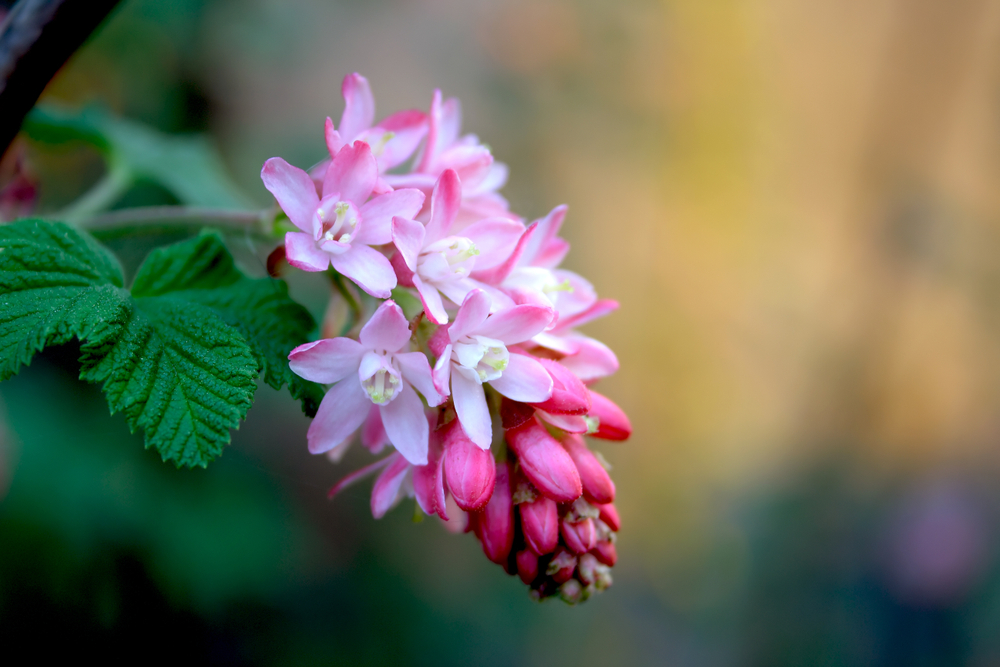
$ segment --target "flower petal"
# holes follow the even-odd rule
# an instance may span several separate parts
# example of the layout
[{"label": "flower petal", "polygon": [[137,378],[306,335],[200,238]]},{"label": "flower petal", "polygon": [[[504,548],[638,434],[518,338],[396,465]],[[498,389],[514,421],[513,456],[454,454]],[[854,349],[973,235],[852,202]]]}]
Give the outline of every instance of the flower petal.
[{"label": "flower petal", "polygon": [[364,245],[352,245],[351,249],[344,254],[331,256],[331,261],[336,270],[353,281],[366,292],[374,297],[384,299],[389,298],[390,292],[397,284],[396,275],[388,259],[376,250]]},{"label": "flower petal", "polygon": [[445,396],[449,395],[450,379],[452,362],[451,358],[452,346],[449,342],[442,350],[435,364],[432,374],[434,383],[439,393]]},{"label": "flower petal", "polygon": [[445,491],[442,448],[439,435],[435,433],[431,435],[428,453],[428,461],[426,465],[413,466],[413,480],[414,494],[419,505],[424,512],[429,515],[437,515],[445,521],[449,521]]},{"label": "flower petal", "polygon": [[488,449],[492,441],[492,425],[483,387],[476,381],[466,377],[462,372],[451,372],[451,389],[457,415],[463,429],[470,439],[483,449]]},{"label": "flower petal", "polygon": [[446,397],[441,395],[437,389],[433,380],[431,368],[425,354],[421,352],[396,353],[393,358],[398,363],[403,379],[424,396],[430,406],[434,407],[443,402]]},{"label": "flower petal", "polygon": [[356,238],[363,243],[371,245],[379,245],[388,243],[393,240],[392,219],[397,216],[403,218],[414,218],[422,208],[424,200],[424,194],[416,189],[409,188],[396,190],[376,197],[359,208],[363,222]]},{"label": "flower petal", "polygon": [[339,131],[345,141],[350,142],[363,131],[371,127],[374,120],[375,110],[374,99],[368,82],[366,78],[357,73],[352,73],[345,77],[342,84],[342,92],[345,102],[345,108],[340,121]]},{"label": "flower petal", "polygon": [[371,498],[371,509],[374,518],[378,519],[385,515],[402,497],[405,492],[404,482],[410,470],[410,464],[397,452],[389,457],[393,459],[376,480],[373,486]]},{"label": "flower petal", "polygon": [[461,203],[462,185],[455,171],[448,169],[441,174],[436,183],[431,196],[430,218],[427,224],[426,244],[430,244],[447,236],[457,215]]},{"label": "flower petal", "polygon": [[439,290],[432,285],[425,283],[419,276],[413,275],[413,282],[419,293],[425,312],[430,320],[436,324],[442,325],[448,323],[448,315],[443,302]]},{"label": "flower petal", "polygon": [[333,386],[326,394],[322,401],[315,417],[308,430],[307,437],[309,451],[314,454],[324,453],[340,444],[354,433],[367,416],[371,402],[355,377],[348,377]]},{"label": "flower petal", "polygon": [[503,218],[490,218],[476,222],[461,231],[460,235],[470,239],[474,242],[480,254],[476,258],[476,270],[482,270],[495,268],[504,262],[512,253],[525,229],[523,223]]},{"label": "flower petal", "polygon": [[491,304],[490,298],[484,291],[477,289],[470,292],[465,298],[454,320],[449,329],[449,336],[452,341],[456,341],[464,336],[478,331],[489,315]]},{"label": "flower petal", "polygon": [[378,178],[377,165],[368,143],[357,141],[343,148],[333,157],[324,177],[323,188],[323,198],[339,193],[339,200],[353,202],[359,209],[370,196]]},{"label": "flower petal", "polygon": [[426,465],[428,453],[428,440],[429,428],[422,403],[413,388],[405,382],[394,399],[380,408],[383,425],[390,442],[412,465]]},{"label": "flower petal", "polygon": [[393,300],[388,300],[382,303],[361,330],[359,336],[361,347],[366,350],[385,350],[389,352],[395,352],[403,347],[410,340],[410,332],[408,322],[401,308]]},{"label": "flower petal", "polygon": [[559,361],[584,382],[590,382],[614,374],[619,369],[619,363],[616,356],[612,350],[599,341],[579,334],[564,337],[578,345],[578,353],[565,357]]},{"label": "flower petal", "polygon": [[286,258],[289,264],[302,270],[311,272],[324,271],[330,266],[331,256],[316,246],[316,242],[310,234],[298,232],[287,232],[285,238]]},{"label": "flower petal", "polygon": [[501,377],[494,380],[489,383],[497,392],[515,401],[527,403],[539,403],[552,397],[553,381],[549,374],[539,362],[528,356],[516,354],[511,354],[508,361],[508,366],[502,373]]},{"label": "flower petal", "polygon": [[392,132],[394,136],[385,142],[383,148],[376,157],[382,172],[397,166],[411,157],[421,141],[427,135],[428,123],[427,115],[418,110],[405,110],[396,113],[384,119],[364,135],[370,135],[378,133]]},{"label": "flower petal", "polygon": [[361,443],[365,447],[373,454],[378,454],[389,441],[382,422],[380,410],[378,405],[372,404],[370,408],[369,413],[361,431]]},{"label": "flower petal", "polygon": [[554,313],[552,309],[544,306],[527,304],[516,306],[496,312],[487,319],[481,326],[476,329],[477,334],[502,341],[506,345],[512,345],[525,341],[542,332],[551,321]]},{"label": "flower petal", "polygon": [[521,266],[542,266],[542,268],[554,268],[539,263],[540,256],[546,254],[547,246],[555,239],[562,224],[568,209],[567,205],[559,205],[547,214],[545,218],[540,219],[532,223],[537,225],[538,231],[525,247],[520,262]]},{"label": "flower petal", "polygon": [[357,371],[363,350],[359,343],[349,338],[336,338],[332,339],[324,339],[301,345],[292,350],[288,356],[290,369],[298,375],[308,380],[324,384],[332,384]]},{"label": "flower petal", "polygon": [[538,223],[534,222],[527,227],[521,236],[514,250],[508,258],[500,265],[493,269],[481,271],[473,271],[472,277],[488,284],[497,285],[501,283],[514,269],[517,265],[525,249],[529,244],[534,236],[538,227]]},{"label": "flower petal", "polygon": [[327,116],[325,123],[324,132],[326,144],[331,158],[336,155],[346,142],[339,132],[337,132],[331,118]]},{"label": "flower petal", "polygon": [[565,331],[573,327],[580,326],[598,318],[605,316],[618,309],[619,305],[617,301],[609,299],[599,299],[584,311],[569,317],[561,317],[552,331]]},{"label": "flower petal", "polygon": [[291,222],[304,232],[314,234],[313,221],[319,201],[315,185],[306,172],[291,165],[278,156],[267,160],[262,167],[261,176],[264,185],[272,194]]}]

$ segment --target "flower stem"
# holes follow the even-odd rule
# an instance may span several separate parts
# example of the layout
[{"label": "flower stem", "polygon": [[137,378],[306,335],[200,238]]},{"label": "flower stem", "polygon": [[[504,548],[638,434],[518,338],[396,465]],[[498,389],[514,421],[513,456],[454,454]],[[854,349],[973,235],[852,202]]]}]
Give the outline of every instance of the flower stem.
[{"label": "flower stem", "polygon": [[129,226],[138,226],[150,224],[177,223],[186,226],[202,226],[206,225],[256,233],[265,236],[271,236],[274,229],[274,212],[270,209],[253,211],[184,206],[152,206],[118,210],[86,217],[77,221],[79,226],[93,231],[114,229]]},{"label": "flower stem", "polygon": [[52,216],[52,217],[71,224],[78,224],[115,203],[126,192],[133,182],[133,175],[131,169],[121,160],[111,159],[107,173],[85,194],[70,205]]}]

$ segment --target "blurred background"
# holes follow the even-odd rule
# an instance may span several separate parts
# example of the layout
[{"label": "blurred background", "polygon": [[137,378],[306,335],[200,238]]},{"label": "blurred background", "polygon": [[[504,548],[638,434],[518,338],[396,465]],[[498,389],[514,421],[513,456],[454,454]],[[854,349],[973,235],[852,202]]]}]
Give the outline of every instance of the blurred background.
[{"label": "blurred background", "polygon": [[[376,0],[127,0],[47,88],[44,101],[75,105],[94,101],[167,132],[208,132],[249,199],[266,205],[259,165],[274,154],[306,168],[323,157],[322,120],[341,114],[340,80],[354,70],[370,78],[381,117],[400,108],[427,108],[433,87],[462,99],[466,130],[478,134],[512,170],[504,195],[529,220],[564,202],[571,207],[563,233],[574,245],[565,265],[587,277],[622,309],[586,329],[618,352],[622,371],[598,386],[630,413],[636,431],[629,442],[597,445],[613,466],[623,524],[614,588],[578,607],[530,601],[522,585],[486,560],[472,537],[450,535],[434,520],[413,523],[409,503],[373,522],[365,484],[326,502],[328,486],[365,459],[358,451],[338,467],[305,451],[306,420],[288,396],[260,387],[256,404],[223,457],[206,470],[173,470],[141,445],[93,387],[76,382],[75,349],[51,350],[0,389],[5,423],[0,439],[0,631],[6,649],[188,657],[222,664],[741,665],[1000,665],[1000,3],[996,0],[618,0]],[[26,145],[27,158],[42,182],[40,210],[56,210],[101,176],[96,154]],[[128,202],[162,202],[164,193],[138,187]]]}]

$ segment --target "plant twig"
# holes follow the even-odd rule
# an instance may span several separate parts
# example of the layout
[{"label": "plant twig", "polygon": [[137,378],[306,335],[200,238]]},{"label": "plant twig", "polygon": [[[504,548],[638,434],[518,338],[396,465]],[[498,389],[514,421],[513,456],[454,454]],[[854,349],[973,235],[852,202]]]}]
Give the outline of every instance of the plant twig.
[{"label": "plant twig", "polygon": [[254,210],[239,210],[186,206],[151,206],[117,210],[87,217],[79,221],[78,226],[93,231],[171,222],[195,226],[212,226],[250,232],[270,236],[274,227],[274,213],[272,209]]}]

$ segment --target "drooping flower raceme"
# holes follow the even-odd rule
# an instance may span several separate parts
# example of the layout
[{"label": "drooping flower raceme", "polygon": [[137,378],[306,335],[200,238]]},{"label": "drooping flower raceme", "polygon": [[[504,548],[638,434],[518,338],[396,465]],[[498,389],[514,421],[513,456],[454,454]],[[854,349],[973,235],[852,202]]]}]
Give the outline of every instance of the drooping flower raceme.
[{"label": "drooping flower raceme", "polygon": [[[562,205],[526,226],[498,192],[508,171],[474,135],[460,136],[461,105],[435,91],[429,112],[404,111],[374,123],[374,102],[367,80],[355,73],[343,80],[345,108],[338,127],[328,117],[324,134],[329,159],[308,173],[274,157],[265,163],[261,177],[296,230],[285,235],[284,254],[291,265],[310,272],[328,271],[336,289],[323,331],[337,331],[342,299],[348,299],[352,315],[343,323],[349,335],[301,345],[288,356],[291,369],[306,379],[330,386],[308,431],[309,451],[338,460],[356,434],[373,455],[390,445],[391,453],[348,475],[330,490],[332,496],[365,476],[377,474],[370,500],[376,519],[409,496],[426,515],[437,515],[452,532],[473,531],[487,557],[522,579],[536,598],[558,596],[573,604],[610,585],[620,521],[614,505],[615,488],[602,457],[586,438],[609,442],[628,439],[632,428],[624,411],[589,385],[617,370],[619,361],[608,347],[576,329],[617,309],[617,302],[600,298],[584,277],[560,267],[570,245],[558,235],[568,210]],[[335,274],[350,278],[363,292],[355,294]]]}]

